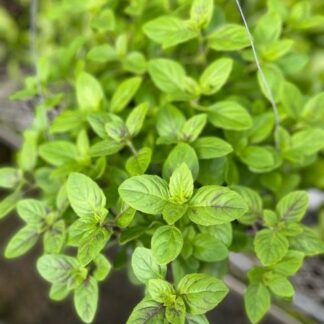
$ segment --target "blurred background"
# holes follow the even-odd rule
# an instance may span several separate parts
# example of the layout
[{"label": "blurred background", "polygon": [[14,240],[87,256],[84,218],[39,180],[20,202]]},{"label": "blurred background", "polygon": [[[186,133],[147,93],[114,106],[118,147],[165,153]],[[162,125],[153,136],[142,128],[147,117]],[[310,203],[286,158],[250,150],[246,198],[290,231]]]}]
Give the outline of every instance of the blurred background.
[{"label": "blurred background", "polygon": [[[30,40],[30,0],[0,0],[0,165],[6,165],[14,162],[14,152],[20,145],[22,132],[32,121],[35,94],[37,91]],[[40,246],[18,260],[3,260],[3,249],[8,240],[21,224],[17,217],[9,217],[1,222],[0,231],[0,324],[32,324],[81,323],[77,318],[70,299],[63,302],[51,302],[47,296],[48,286],[38,275],[35,268],[35,261],[40,252]],[[40,53],[40,79],[45,83],[49,80],[48,76],[50,60],[44,59],[52,56],[55,51],[59,52],[57,70],[51,69],[51,84],[60,90],[60,81],[74,72],[68,69],[70,60],[85,41],[87,30],[82,36],[83,17],[78,15],[77,8],[82,7],[82,1],[55,1],[43,0],[40,5],[40,10],[37,15],[39,30],[37,42]],[[324,323],[324,260],[320,257],[308,260],[294,281],[297,288],[297,294],[293,305],[282,303],[274,307],[263,323],[271,324],[282,323]],[[100,289],[100,302],[95,323],[123,324],[134,306],[142,296],[141,288],[131,285],[124,269],[113,273]],[[233,291],[219,307],[209,315],[211,323],[247,323],[243,308],[244,275],[245,269],[249,267],[249,259],[242,256],[232,254],[231,259],[232,275],[226,279]],[[307,35],[311,40],[309,46],[312,50],[312,62],[310,66],[311,74],[314,78],[309,86],[314,91],[319,91],[323,88],[324,70],[324,31]],[[311,211],[305,220],[324,234],[324,215],[320,219],[317,213]],[[324,198],[315,190],[312,194],[312,209],[317,211]],[[317,176],[318,179],[311,179],[320,188],[324,188],[323,177]],[[318,166],[317,175],[324,173],[323,163]],[[251,9],[258,5],[258,1],[250,0]],[[308,76],[305,75],[304,83],[309,83]],[[69,44],[65,49],[61,44]],[[17,90],[22,88],[22,90],[11,95]]]}]

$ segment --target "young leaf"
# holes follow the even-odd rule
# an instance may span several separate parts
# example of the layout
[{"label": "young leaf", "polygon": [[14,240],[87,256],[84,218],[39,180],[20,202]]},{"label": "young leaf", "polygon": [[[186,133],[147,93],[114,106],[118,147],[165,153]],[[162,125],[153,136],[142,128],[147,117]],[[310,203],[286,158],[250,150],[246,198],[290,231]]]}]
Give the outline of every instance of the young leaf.
[{"label": "young leaf", "polygon": [[74,172],[70,174],[67,183],[67,192],[68,198],[72,208],[78,216],[83,217],[90,216],[94,216],[99,213],[105,207],[106,203],[106,198],[103,192],[95,182],[88,177],[83,174]]},{"label": "young leaf", "polygon": [[52,254],[59,253],[62,249],[62,248],[65,242],[66,236],[65,224],[64,220],[60,220],[52,225],[45,233],[43,237],[44,251],[49,254],[54,253]]},{"label": "young leaf", "polygon": [[175,300],[176,294],[175,296],[175,291],[172,285],[168,282],[164,280],[160,279],[150,279],[147,286],[148,292],[150,296],[153,300],[163,304],[167,305],[171,303]]},{"label": "young leaf", "polygon": [[287,221],[290,221],[297,222],[301,220],[305,214],[308,206],[308,196],[306,192],[302,191],[295,191],[290,193],[281,199],[277,205],[276,209],[281,218]]},{"label": "young leaf", "polygon": [[196,140],[193,144],[193,146],[197,154],[199,159],[210,159],[217,158],[225,156],[229,154],[233,151],[233,149],[231,145],[225,141],[217,137],[213,137],[209,136],[211,137],[201,137]]},{"label": "young leaf", "polygon": [[244,27],[239,25],[233,24],[225,24],[214,31],[209,37],[209,46],[213,49],[219,51],[228,51],[239,50],[249,46],[250,44],[248,36],[246,31]]},{"label": "young leaf", "polygon": [[180,230],[173,226],[162,226],[157,229],[154,233],[152,237],[151,243],[152,253],[156,261],[161,265],[167,264],[174,260],[180,253],[182,249],[183,244],[183,240],[182,235]]},{"label": "young leaf", "polygon": [[80,109],[86,111],[95,111],[99,110],[100,105],[104,98],[103,90],[99,82],[91,75],[85,72],[81,72],[78,76],[76,82],[76,87],[77,99]]},{"label": "young leaf", "polygon": [[201,273],[194,273],[185,276],[181,280],[178,285],[177,290],[182,296],[185,302],[189,308],[189,312],[194,315],[204,314],[215,307],[224,299],[227,294],[229,290],[222,281],[214,277]]},{"label": "young leaf", "polygon": [[191,142],[195,141],[198,137],[200,133],[201,133],[207,122],[207,115],[205,114],[199,114],[195,116],[186,121],[182,127],[181,131],[179,135],[182,140],[187,142]]},{"label": "young leaf", "polygon": [[190,17],[191,19],[195,24],[198,28],[203,27],[207,27],[210,22],[212,18],[214,6],[213,0],[194,0],[191,7],[190,12]]},{"label": "young leaf", "polygon": [[110,119],[105,125],[105,129],[107,134],[110,138],[116,142],[120,143],[121,142],[128,136],[128,130],[124,122],[121,118],[116,115],[111,114],[109,119]]},{"label": "young leaf", "polygon": [[5,168],[0,168],[0,187],[5,188],[10,188],[8,189],[15,187],[20,179],[21,179],[22,174],[21,173],[18,169],[10,167],[3,167]]},{"label": "young leaf", "polygon": [[116,113],[117,113],[125,109],[125,108],[134,96],[138,90],[142,82],[142,78],[138,77],[132,77],[122,82],[115,91],[111,100],[110,108],[111,112]]},{"label": "young leaf", "polygon": [[175,169],[177,169],[183,162],[187,165],[191,171],[193,178],[196,179],[198,175],[199,171],[199,164],[197,156],[193,148],[185,143],[180,143],[172,149],[163,165],[163,169],[162,171],[163,177],[167,179],[171,176]]},{"label": "young leaf", "polygon": [[19,191],[17,191],[13,193],[4,198],[0,201],[0,219],[4,217],[10,213],[16,206],[17,203],[21,197],[21,195]]},{"label": "young leaf", "polygon": [[205,69],[202,74],[199,81],[202,93],[206,95],[212,95],[220,90],[227,80],[231,72],[233,65],[233,60],[228,58],[222,58],[216,60]]},{"label": "young leaf", "polygon": [[110,9],[106,9],[102,11],[92,19],[91,23],[91,27],[101,32],[113,31],[115,28],[115,19],[114,12]]},{"label": "young leaf", "polygon": [[304,101],[302,95],[300,91],[296,86],[291,83],[287,82],[282,82],[281,87],[280,96],[283,107],[289,117],[296,118],[300,116],[303,106]]},{"label": "young leaf", "polygon": [[27,225],[18,231],[10,240],[7,246],[6,247],[4,254],[6,258],[15,258],[24,254],[30,250],[36,243],[39,237],[39,234],[37,228],[36,228],[32,225]]},{"label": "young leaf", "polygon": [[227,188],[219,186],[205,186],[197,190],[197,191],[189,203],[189,208],[187,214],[191,221],[197,224],[207,226],[226,223],[241,217],[247,210],[247,205],[239,195],[233,191],[232,191]]},{"label": "young leaf", "polygon": [[179,297],[171,304],[166,306],[166,311],[165,316],[169,323],[177,324],[181,324],[185,323],[186,308],[183,299]]},{"label": "young leaf", "polygon": [[160,58],[161,59],[154,59],[149,61],[148,71],[151,78],[154,83],[158,88],[164,92],[173,93],[178,91],[182,91],[185,83],[186,73],[184,69],[180,64],[173,60]]},{"label": "young leaf", "polygon": [[237,131],[246,130],[252,127],[252,119],[250,115],[244,107],[237,103],[233,101],[222,101],[208,107],[207,110],[210,123],[216,127],[231,130],[235,130]]},{"label": "young leaf", "polygon": [[137,154],[129,158],[126,162],[125,169],[126,167],[127,172],[132,176],[136,176],[141,175],[146,171],[149,166],[151,161],[152,151],[149,147],[144,147],[138,151]]},{"label": "young leaf", "polygon": [[130,135],[133,137],[137,135],[140,131],[143,125],[144,120],[148,110],[148,105],[147,103],[143,103],[134,108],[128,116],[126,122],[126,126]]},{"label": "young leaf", "polygon": [[67,297],[71,290],[69,288],[66,284],[52,284],[51,289],[50,287],[49,295],[50,299],[54,300],[55,301],[60,301]]},{"label": "young leaf", "polygon": [[146,35],[151,39],[156,42],[162,44],[163,48],[168,48],[187,41],[197,36],[198,34],[196,30],[192,28],[188,22],[180,19],[176,17],[168,16],[162,16],[150,21],[143,26],[143,30]]},{"label": "young leaf", "polygon": [[264,316],[270,308],[271,302],[270,294],[267,288],[263,284],[259,283],[254,283],[249,285],[244,295],[244,299],[245,309],[249,318],[252,323],[258,323]]},{"label": "young leaf", "polygon": [[91,323],[93,320],[97,309],[98,299],[98,284],[96,280],[92,277],[90,277],[83,282],[79,287],[75,289],[74,294],[74,305],[77,313],[84,323]]},{"label": "young leaf", "polygon": [[124,181],[119,187],[118,191],[121,198],[129,205],[133,208],[142,212],[145,213],[154,215],[162,213],[163,210],[168,201],[169,195],[168,187],[167,182],[157,176],[151,175],[142,175],[130,178]]},{"label": "young leaf", "polygon": [[133,270],[135,275],[139,281],[146,284],[149,280],[154,279],[161,279],[165,277],[166,273],[166,266],[157,264],[152,255],[151,250],[143,247],[137,247],[134,252],[132,256],[132,262],[131,260]]},{"label": "young leaf", "polygon": [[106,279],[112,268],[112,266],[108,259],[102,254],[100,254],[93,260],[96,268],[95,269],[93,272],[93,277],[98,281],[102,281]]},{"label": "young leaf", "polygon": [[104,45],[99,45],[91,48],[90,50],[87,54],[87,59],[88,59],[95,62],[104,63],[116,60],[117,59],[117,55],[115,50],[111,45],[107,44],[102,44]]},{"label": "young leaf", "polygon": [[273,42],[279,39],[281,33],[282,27],[282,20],[280,16],[277,12],[273,11],[269,11],[263,16],[259,19],[254,31],[253,35],[255,39],[256,42],[264,44],[268,44]]},{"label": "young leaf", "polygon": [[142,300],[133,310],[129,318],[126,323],[127,324],[141,324],[145,323],[149,318],[149,321],[153,324],[164,323],[165,321],[165,309],[162,304],[159,303],[151,299],[145,298],[147,299]]},{"label": "young leaf", "polygon": [[172,201],[176,203],[182,204],[190,199],[193,193],[194,188],[192,175],[190,170],[186,164],[182,163],[172,174],[170,178],[169,188]]},{"label": "young leaf", "polygon": [[288,250],[289,243],[286,237],[280,233],[274,230],[268,229],[263,229],[257,233],[254,242],[255,249],[256,253],[262,264],[267,266],[275,264],[279,261],[284,257]]}]

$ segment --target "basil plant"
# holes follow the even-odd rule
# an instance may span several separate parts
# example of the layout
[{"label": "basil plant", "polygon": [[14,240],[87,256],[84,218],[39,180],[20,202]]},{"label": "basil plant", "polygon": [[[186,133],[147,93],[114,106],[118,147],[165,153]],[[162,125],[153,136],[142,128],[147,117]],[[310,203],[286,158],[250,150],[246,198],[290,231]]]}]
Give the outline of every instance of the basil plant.
[{"label": "basil plant", "polygon": [[[39,243],[44,247],[36,265],[39,274],[50,284],[49,298],[58,301],[72,295],[76,312],[85,323],[93,322],[96,313],[100,283],[109,279],[109,273],[121,264],[127,268],[132,283],[144,286],[144,296],[129,316],[127,324],[179,324],[208,323],[206,313],[215,308],[230,292],[223,278],[227,272],[230,252],[248,253],[255,265],[247,274],[247,287],[244,297],[246,315],[253,324],[259,322],[268,311],[274,298],[292,299],[295,292],[290,279],[302,265],[304,258],[323,253],[324,244],[314,231],[302,223],[308,206],[307,189],[324,183],[323,171],[316,177],[308,175],[323,166],[324,132],[324,92],[320,82],[322,75],[315,70],[316,35],[323,31],[324,9],[322,1],[277,0],[241,2],[251,33],[244,24],[236,1],[208,0],[144,0],[134,1],[100,0],[66,1],[43,1],[39,14],[39,54],[37,75],[26,78],[24,87],[13,95],[12,99],[33,100],[35,115],[33,123],[23,134],[23,143],[17,155],[16,164],[0,169],[0,186],[9,192],[0,204],[0,218],[15,210],[24,223],[8,243],[4,253],[7,258],[15,258],[26,253]],[[109,255],[119,255],[114,261]]]}]

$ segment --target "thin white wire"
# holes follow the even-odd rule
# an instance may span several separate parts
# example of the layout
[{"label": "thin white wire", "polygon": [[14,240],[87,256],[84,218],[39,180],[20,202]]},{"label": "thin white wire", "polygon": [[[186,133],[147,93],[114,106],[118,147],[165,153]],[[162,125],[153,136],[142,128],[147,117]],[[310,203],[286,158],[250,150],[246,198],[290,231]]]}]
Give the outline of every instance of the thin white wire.
[{"label": "thin white wire", "polygon": [[[236,3],[243,21],[250,43],[255,60],[256,65],[262,79],[264,85],[269,96],[269,99],[271,103],[274,115],[275,123],[275,133],[276,131],[280,125],[280,120],[279,115],[278,108],[275,101],[274,96],[268,81],[261,66],[260,62],[254,42],[246,19],[242,8],[240,4],[239,0],[236,0]],[[279,143],[277,142],[277,138],[275,135],[275,143],[277,148],[279,147]]]}]

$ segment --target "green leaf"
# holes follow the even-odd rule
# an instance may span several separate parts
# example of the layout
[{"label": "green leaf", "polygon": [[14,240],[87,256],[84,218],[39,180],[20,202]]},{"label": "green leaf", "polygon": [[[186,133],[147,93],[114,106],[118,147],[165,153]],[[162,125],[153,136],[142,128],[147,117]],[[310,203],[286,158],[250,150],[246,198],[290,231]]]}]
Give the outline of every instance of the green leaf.
[{"label": "green leaf", "polygon": [[163,174],[163,178],[167,179],[171,176],[175,169],[177,169],[183,162],[187,165],[191,171],[193,178],[196,179],[198,175],[199,171],[199,164],[197,156],[193,148],[185,143],[180,143],[172,149],[163,165],[162,174]]},{"label": "green leaf", "polygon": [[20,192],[17,191],[13,193],[2,199],[0,203],[0,219],[4,217],[8,214],[15,208],[17,203],[21,197],[21,196]]},{"label": "green leaf", "polygon": [[316,95],[308,100],[303,108],[302,113],[302,117],[308,122],[312,125],[318,127],[322,127],[324,119],[324,112],[322,108],[324,104],[324,92],[320,92],[320,93]]},{"label": "green leaf", "polygon": [[178,291],[182,296],[186,303],[189,308],[189,312],[194,315],[204,314],[215,307],[224,299],[227,294],[229,290],[222,281],[214,277],[201,273],[194,273],[185,276],[181,280],[178,285]]},{"label": "green leaf", "polygon": [[168,282],[164,280],[160,279],[150,279],[147,286],[148,292],[151,298],[156,301],[163,304],[167,305],[173,302],[176,298],[175,291],[172,285]]},{"label": "green leaf", "polygon": [[50,289],[49,295],[50,299],[51,299],[55,301],[60,301],[67,297],[70,292],[70,288],[65,284],[53,284]]},{"label": "green leaf", "polygon": [[225,24],[215,30],[209,37],[209,46],[213,49],[219,51],[228,51],[239,50],[249,46],[250,44],[249,40],[248,35],[244,27],[236,24]]},{"label": "green leaf", "polygon": [[186,212],[188,207],[187,204],[178,204],[181,203],[181,200],[173,202],[172,203],[173,198],[170,199],[171,202],[167,204],[163,210],[163,217],[166,222],[170,225],[172,225],[185,215]]},{"label": "green leaf", "polygon": [[26,223],[31,224],[37,224],[42,221],[45,217],[47,213],[43,202],[33,199],[24,199],[20,201],[19,201],[17,205],[17,211],[21,219],[23,219]]},{"label": "green leaf", "polygon": [[153,82],[158,88],[164,92],[169,93],[181,92],[184,88],[186,73],[183,67],[177,62],[173,60],[160,58],[161,59],[154,59],[149,61],[148,70],[150,76]]},{"label": "green leaf", "polygon": [[142,74],[146,72],[147,68],[147,64],[145,56],[142,53],[135,51],[130,53],[129,53],[123,61],[122,64],[124,69],[127,71],[137,74]]},{"label": "green leaf", "polygon": [[193,193],[194,186],[193,182],[193,178],[190,170],[186,164],[182,163],[172,174],[170,178],[169,187],[170,195],[172,201],[176,203],[181,204],[189,200]]},{"label": "green leaf", "polygon": [[197,154],[199,159],[211,159],[225,156],[229,154],[233,151],[233,149],[231,145],[225,141],[217,137],[213,137],[212,136],[208,137],[201,137],[196,140],[193,144],[193,146]]},{"label": "green leaf", "polygon": [[294,84],[287,82],[282,82],[281,87],[280,96],[283,107],[288,116],[294,118],[298,118],[300,115],[303,107],[303,103],[304,103],[303,97],[300,91]]},{"label": "green leaf", "polygon": [[228,250],[224,243],[217,238],[211,234],[207,233],[200,233],[195,236],[194,243],[194,256],[199,260],[207,262],[214,262],[218,261],[223,260],[228,257]]},{"label": "green leaf", "polygon": [[103,192],[99,187],[93,180],[81,173],[72,172],[69,176],[67,183],[67,193],[70,204],[73,209],[77,215],[81,217],[92,216],[98,216],[102,211],[106,204],[106,198]]},{"label": "green leaf", "polygon": [[142,82],[142,78],[140,77],[132,77],[122,82],[117,88],[113,95],[112,100],[111,98],[110,110],[115,113],[122,112],[120,111],[124,110],[129,103],[132,99],[138,90]]},{"label": "green leaf", "polygon": [[274,116],[273,112],[267,112],[263,113],[253,117],[253,126],[248,131],[249,142],[252,144],[256,144],[262,142],[266,139],[272,134],[274,125]]},{"label": "green leaf", "polygon": [[271,274],[266,274],[265,277],[266,285],[270,288],[271,292],[278,296],[283,297],[289,298],[293,297],[294,293],[295,293],[294,288],[287,278],[281,275],[277,274],[269,273]]},{"label": "green leaf", "polygon": [[280,36],[282,29],[282,20],[278,12],[273,11],[269,11],[263,16],[259,19],[257,23],[253,34],[254,38],[257,43],[266,44],[268,44],[278,40]]},{"label": "green leaf", "polygon": [[291,249],[296,250],[302,252],[307,256],[313,256],[319,254],[323,254],[324,252],[324,242],[320,238],[315,232],[308,228],[304,227],[304,231],[301,233],[289,239],[290,243]]},{"label": "green leaf", "polygon": [[60,220],[52,225],[45,233],[43,237],[43,239],[44,249],[45,253],[59,253],[62,249],[65,242],[66,236],[65,224],[64,220]]},{"label": "green leaf", "polygon": [[141,282],[146,284],[149,280],[154,279],[162,279],[165,277],[167,269],[165,265],[161,265],[157,264],[154,258],[153,258],[151,250],[143,247],[137,247],[134,252],[132,256],[132,268],[137,279]]},{"label": "green leaf", "polygon": [[140,131],[143,125],[148,109],[148,105],[147,103],[143,103],[134,108],[128,116],[126,122],[126,126],[130,135],[133,137],[137,135]]},{"label": "green leaf", "polygon": [[308,196],[306,192],[304,191],[295,191],[290,193],[281,199],[277,205],[276,209],[281,218],[287,221],[290,221],[297,222],[301,220],[305,214],[308,206]]},{"label": "green leaf", "polygon": [[126,162],[125,168],[130,175],[133,176],[141,175],[146,171],[150,164],[152,155],[152,150],[148,147],[142,147],[137,153],[137,154],[129,158]]},{"label": "green leaf", "polygon": [[211,95],[219,91],[223,86],[226,82],[232,70],[233,64],[233,60],[229,58],[222,58],[218,59],[209,65],[203,72],[199,80],[200,85],[202,93],[206,95]]},{"label": "green leaf", "polygon": [[133,208],[142,212],[145,213],[154,215],[162,213],[163,210],[168,201],[169,195],[168,186],[166,181],[157,176],[153,175],[142,175],[133,177],[132,177],[124,181],[119,187],[118,191],[121,198],[129,205]]},{"label": "green leaf", "polygon": [[110,272],[112,268],[112,266],[108,259],[102,254],[98,254],[94,260],[93,260],[95,265],[95,269],[92,274],[95,280],[96,279],[98,281],[104,281]]},{"label": "green leaf", "polygon": [[280,233],[270,229],[263,229],[257,233],[254,242],[255,249],[256,253],[262,264],[268,266],[276,263],[280,261],[284,257],[288,250],[289,243],[286,237]]},{"label": "green leaf", "polygon": [[245,130],[251,128],[253,123],[250,115],[244,107],[237,103],[233,101],[221,101],[207,108],[207,111],[210,123],[216,127],[230,130],[234,130],[238,131]]},{"label": "green leaf", "polygon": [[97,309],[98,301],[98,283],[94,278],[90,277],[83,282],[79,287],[75,289],[74,294],[74,305],[77,313],[83,322],[87,323],[91,323],[93,320]]},{"label": "green leaf", "polygon": [[239,195],[233,191],[232,191],[227,188],[219,186],[205,186],[198,189],[189,203],[189,208],[187,214],[191,221],[197,224],[207,226],[226,223],[241,217],[247,210],[247,205]]},{"label": "green leaf", "polygon": [[174,260],[180,253],[182,249],[183,244],[183,240],[182,235],[180,230],[173,226],[160,226],[154,233],[152,237],[151,244],[152,252],[153,256],[159,264],[164,265],[162,264],[167,264]]},{"label": "green leaf", "polygon": [[284,80],[283,74],[282,72],[276,65],[272,64],[268,64],[263,66],[263,71],[265,75],[267,81],[268,81],[269,87],[266,86],[264,82],[264,80],[259,71],[258,72],[258,82],[262,92],[267,99],[271,102],[271,96],[269,90],[269,88],[270,87],[272,93],[276,101],[279,99],[281,84]]},{"label": "green leaf", "polygon": [[100,141],[90,147],[90,151],[89,152],[92,157],[97,157],[108,156],[113,155],[120,151],[124,146],[124,144],[123,143],[119,143],[111,139],[107,139],[107,140]]},{"label": "green leaf", "polygon": [[113,31],[115,28],[115,19],[114,12],[110,9],[106,9],[102,11],[92,19],[91,23],[91,27],[99,31],[100,32]]},{"label": "green leaf", "polygon": [[176,17],[168,16],[162,16],[150,21],[143,26],[143,30],[146,35],[151,39],[156,42],[162,45],[164,49],[186,42],[189,40],[198,36],[198,32],[193,28],[191,27],[189,22],[180,19]]},{"label": "green leaf", "polygon": [[78,151],[76,145],[70,142],[64,141],[52,141],[54,142],[49,142],[42,144],[39,148],[39,153],[40,157],[50,164],[56,166],[60,166],[66,163],[68,163],[76,159],[78,155]]},{"label": "green leaf", "polygon": [[91,75],[85,72],[81,72],[78,76],[76,82],[76,91],[78,104],[81,110],[88,111],[95,111],[99,110],[101,104],[104,99],[104,96],[102,88],[99,82]]},{"label": "green leaf", "polygon": [[37,261],[37,269],[41,276],[46,280],[51,283],[58,283],[67,285],[72,276],[72,272],[77,269],[80,265],[76,259],[65,255],[46,254],[40,257]]},{"label": "green leaf", "polygon": [[37,147],[39,135],[38,131],[32,130],[26,130],[23,135],[24,139],[22,146],[22,147],[17,158],[18,166],[24,171],[31,171],[36,166],[38,154]]},{"label": "green leaf", "polygon": [[186,317],[186,324],[209,324],[209,322],[205,315],[195,315],[187,314]]},{"label": "green leaf", "polygon": [[105,228],[101,227],[95,227],[90,231],[89,229],[82,237],[82,239],[79,244],[78,253],[77,257],[82,265],[87,265],[91,261],[95,259],[103,249],[107,243],[110,237],[111,232]]},{"label": "green leaf", "polygon": [[109,117],[109,121],[105,124],[105,128],[106,132],[109,137],[110,138],[119,143],[125,140],[128,136],[128,131],[126,126],[124,122],[119,116],[112,114]]},{"label": "green leaf", "polygon": [[145,298],[147,299],[142,300],[133,310],[129,318],[126,323],[127,324],[141,324],[145,323],[156,324],[160,324],[165,323],[165,309],[162,304],[159,303],[151,299]]},{"label": "green leaf", "polygon": [[250,224],[254,223],[257,219],[262,217],[263,209],[262,199],[261,198],[259,194],[255,191],[247,187],[239,186],[232,186],[231,188],[239,194],[247,204],[248,208],[247,212],[239,219],[239,223],[240,222],[244,224]]},{"label": "green leaf", "polygon": [[249,320],[253,323],[258,323],[264,316],[270,308],[271,302],[270,294],[267,288],[263,284],[259,283],[254,283],[249,285],[244,295],[244,299],[245,309],[247,313]]},{"label": "green leaf", "polygon": [[15,258],[24,254],[30,250],[36,243],[39,237],[38,229],[31,225],[27,225],[18,231],[10,240],[6,247],[4,254],[6,258]]},{"label": "green leaf", "polygon": [[88,59],[95,62],[104,63],[116,60],[117,59],[117,55],[115,50],[111,45],[107,44],[102,44],[104,45],[93,46],[87,54],[87,59]]},{"label": "green leaf", "polygon": [[195,24],[198,28],[203,27],[207,27],[209,24],[212,18],[214,6],[214,4],[213,0],[194,0],[191,7],[190,12],[190,18]]},{"label": "green leaf", "polygon": [[177,324],[181,324],[185,323],[186,309],[185,304],[182,298],[178,297],[171,305],[167,305],[166,310],[165,316],[169,323]]},{"label": "green leaf", "polygon": [[56,117],[50,126],[49,130],[51,134],[63,133],[72,130],[76,129],[81,128],[85,120],[84,115],[83,117],[83,112],[79,110],[67,110],[62,112],[58,115]]},{"label": "green leaf", "polygon": [[281,163],[281,159],[277,151],[273,147],[253,146],[252,145],[245,148],[239,155],[242,162],[246,164],[252,172],[258,173],[262,173],[270,171],[278,167]]},{"label": "green leaf", "polygon": [[136,212],[136,210],[127,205],[123,200],[119,199],[117,203],[116,209],[117,209],[116,223],[119,227],[123,228],[128,227],[128,226],[133,220],[135,216]]},{"label": "green leaf", "polygon": [[285,276],[290,276],[296,273],[298,270],[302,265],[304,258],[304,254],[301,252],[290,250],[280,262],[276,263],[274,267],[274,271],[279,274]]},{"label": "green leaf", "polygon": [[191,142],[195,141],[198,137],[200,133],[201,133],[207,122],[207,115],[205,114],[197,114],[186,121],[182,127],[181,131],[179,135],[182,140],[187,142]]},{"label": "green leaf", "polygon": [[0,187],[5,188],[13,188],[17,185],[21,178],[22,174],[18,169],[10,167],[2,167],[4,168],[0,168]]}]

